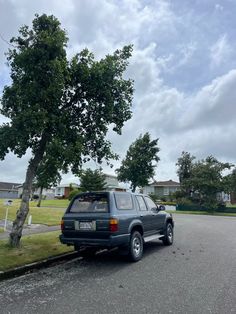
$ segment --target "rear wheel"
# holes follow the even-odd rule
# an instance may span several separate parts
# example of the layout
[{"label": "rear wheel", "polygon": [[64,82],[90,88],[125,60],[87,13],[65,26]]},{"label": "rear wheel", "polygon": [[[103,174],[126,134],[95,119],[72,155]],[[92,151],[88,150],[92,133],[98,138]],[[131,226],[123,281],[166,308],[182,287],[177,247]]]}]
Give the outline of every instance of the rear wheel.
[{"label": "rear wheel", "polygon": [[173,243],[174,235],[173,231],[173,227],[171,223],[169,222],[167,222],[164,233],[164,236],[163,241],[162,239],[164,245],[172,245]]},{"label": "rear wheel", "polygon": [[131,260],[131,261],[136,262],[140,260],[142,258],[143,254],[143,239],[141,235],[138,231],[134,231],[131,235],[129,246],[129,256]]}]

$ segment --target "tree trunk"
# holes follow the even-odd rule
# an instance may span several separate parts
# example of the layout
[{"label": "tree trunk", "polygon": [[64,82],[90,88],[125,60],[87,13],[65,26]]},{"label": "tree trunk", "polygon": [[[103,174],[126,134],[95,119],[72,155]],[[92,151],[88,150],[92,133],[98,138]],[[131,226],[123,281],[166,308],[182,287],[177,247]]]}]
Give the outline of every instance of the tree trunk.
[{"label": "tree trunk", "polygon": [[136,187],[136,185],[132,185],[132,192],[135,193]]},{"label": "tree trunk", "polygon": [[15,247],[19,247],[20,241],[22,234],[23,226],[29,211],[29,201],[32,189],[32,184],[33,180],[35,177],[38,166],[43,157],[47,141],[47,136],[45,135],[47,134],[43,135],[38,148],[34,156],[30,161],[28,167],[25,181],[23,185],[23,188],[21,204],[19,209],[17,212],[16,218],[14,222],[13,223],[12,230],[9,237],[9,242],[10,246]]},{"label": "tree trunk", "polygon": [[38,200],[37,207],[40,207],[41,206],[41,202],[42,198],[43,187],[40,187],[39,199]]}]

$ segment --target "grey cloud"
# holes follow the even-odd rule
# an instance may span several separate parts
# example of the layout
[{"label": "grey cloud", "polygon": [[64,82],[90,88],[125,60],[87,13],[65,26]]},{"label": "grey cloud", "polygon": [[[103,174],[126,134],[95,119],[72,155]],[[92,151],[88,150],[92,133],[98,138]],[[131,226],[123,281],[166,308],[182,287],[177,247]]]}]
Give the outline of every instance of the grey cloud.
[{"label": "grey cloud", "polygon": [[[223,11],[218,10],[213,15],[214,5],[210,11],[206,13],[200,5],[192,4],[188,1],[166,1],[158,0],[149,3],[135,0],[129,1],[82,1],[68,0],[63,2],[42,0],[37,2],[24,0],[20,1],[1,1],[0,30],[7,39],[17,34],[18,27],[23,24],[30,24],[35,13],[45,13],[57,16],[68,33],[69,40],[68,55],[71,56],[86,46],[99,58],[129,43],[134,43],[134,51],[126,75],[135,80],[135,88],[133,112],[133,118],[126,123],[121,136],[111,132],[109,138],[113,144],[113,149],[123,158],[129,146],[141,133],[150,132],[153,138],[160,138],[159,145],[161,149],[160,155],[161,159],[156,172],[159,179],[176,179],[175,162],[183,150],[189,151],[200,158],[212,154],[230,160],[235,160],[235,142],[233,138],[236,130],[234,126],[236,93],[234,88],[236,81],[236,63],[234,44],[235,32],[233,34],[233,17],[225,21],[226,12],[230,13],[225,4]],[[0,162],[0,180],[23,181],[29,155],[22,159],[18,159],[10,154],[4,162]],[[227,34],[233,52],[228,57],[228,61],[220,67],[210,67],[210,49],[223,34]],[[5,60],[3,53],[9,47],[2,42],[0,46],[0,86],[6,84],[9,79],[7,75],[8,71],[3,65]],[[105,171],[113,174],[115,168],[119,167],[120,162],[114,161],[114,166],[112,170],[104,164]],[[69,174],[63,177],[66,182],[77,181]],[[6,120],[0,115],[0,124]],[[221,21],[219,25],[219,14],[221,14]]]}]

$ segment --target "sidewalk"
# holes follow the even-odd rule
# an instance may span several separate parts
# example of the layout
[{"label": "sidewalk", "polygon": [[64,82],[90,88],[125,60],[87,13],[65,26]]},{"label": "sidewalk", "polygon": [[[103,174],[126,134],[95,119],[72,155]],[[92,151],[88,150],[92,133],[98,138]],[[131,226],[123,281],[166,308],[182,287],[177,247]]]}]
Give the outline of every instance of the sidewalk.
[{"label": "sidewalk", "polygon": [[[26,225],[23,230],[23,236],[25,235],[36,234],[60,230],[60,226],[59,225],[55,226],[50,226],[39,224],[33,224],[29,226]],[[11,227],[8,226],[8,228],[6,232],[0,233],[0,240],[7,239],[9,236],[10,231],[11,233]]]}]

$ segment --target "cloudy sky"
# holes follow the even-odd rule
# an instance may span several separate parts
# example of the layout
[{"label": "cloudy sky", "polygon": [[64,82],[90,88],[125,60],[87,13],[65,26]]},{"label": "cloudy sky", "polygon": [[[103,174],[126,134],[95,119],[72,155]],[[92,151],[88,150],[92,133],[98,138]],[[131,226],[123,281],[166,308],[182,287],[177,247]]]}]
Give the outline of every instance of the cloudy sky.
[{"label": "cloudy sky", "polygon": [[[30,25],[35,13],[54,14],[61,22],[63,27],[67,30],[70,41],[67,49],[69,57],[87,46],[99,58],[127,44],[134,44],[134,51],[126,74],[135,81],[135,91],[133,105],[133,117],[124,127],[122,136],[112,134],[108,135],[113,144],[113,149],[123,158],[128,147],[141,133],[150,132],[153,138],[159,138],[160,156],[161,160],[156,170],[156,180],[177,179],[175,163],[182,151],[187,151],[199,158],[204,158],[211,154],[220,160],[236,163],[236,120],[236,24],[235,20],[236,0],[142,0],[40,0],[36,1],[26,0],[0,0],[0,94],[4,85],[9,84],[9,69],[5,66],[6,59],[4,55],[8,48],[7,41],[16,34],[22,24]],[[19,159],[10,153],[0,165],[0,181],[19,182],[24,180],[27,163],[30,157],[29,153],[23,158]],[[69,173],[63,177],[63,183],[78,181]],[[115,161],[113,169],[105,168],[105,172],[113,174],[115,169],[120,163]],[[0,115],[0,124],[6,120]]]}]

